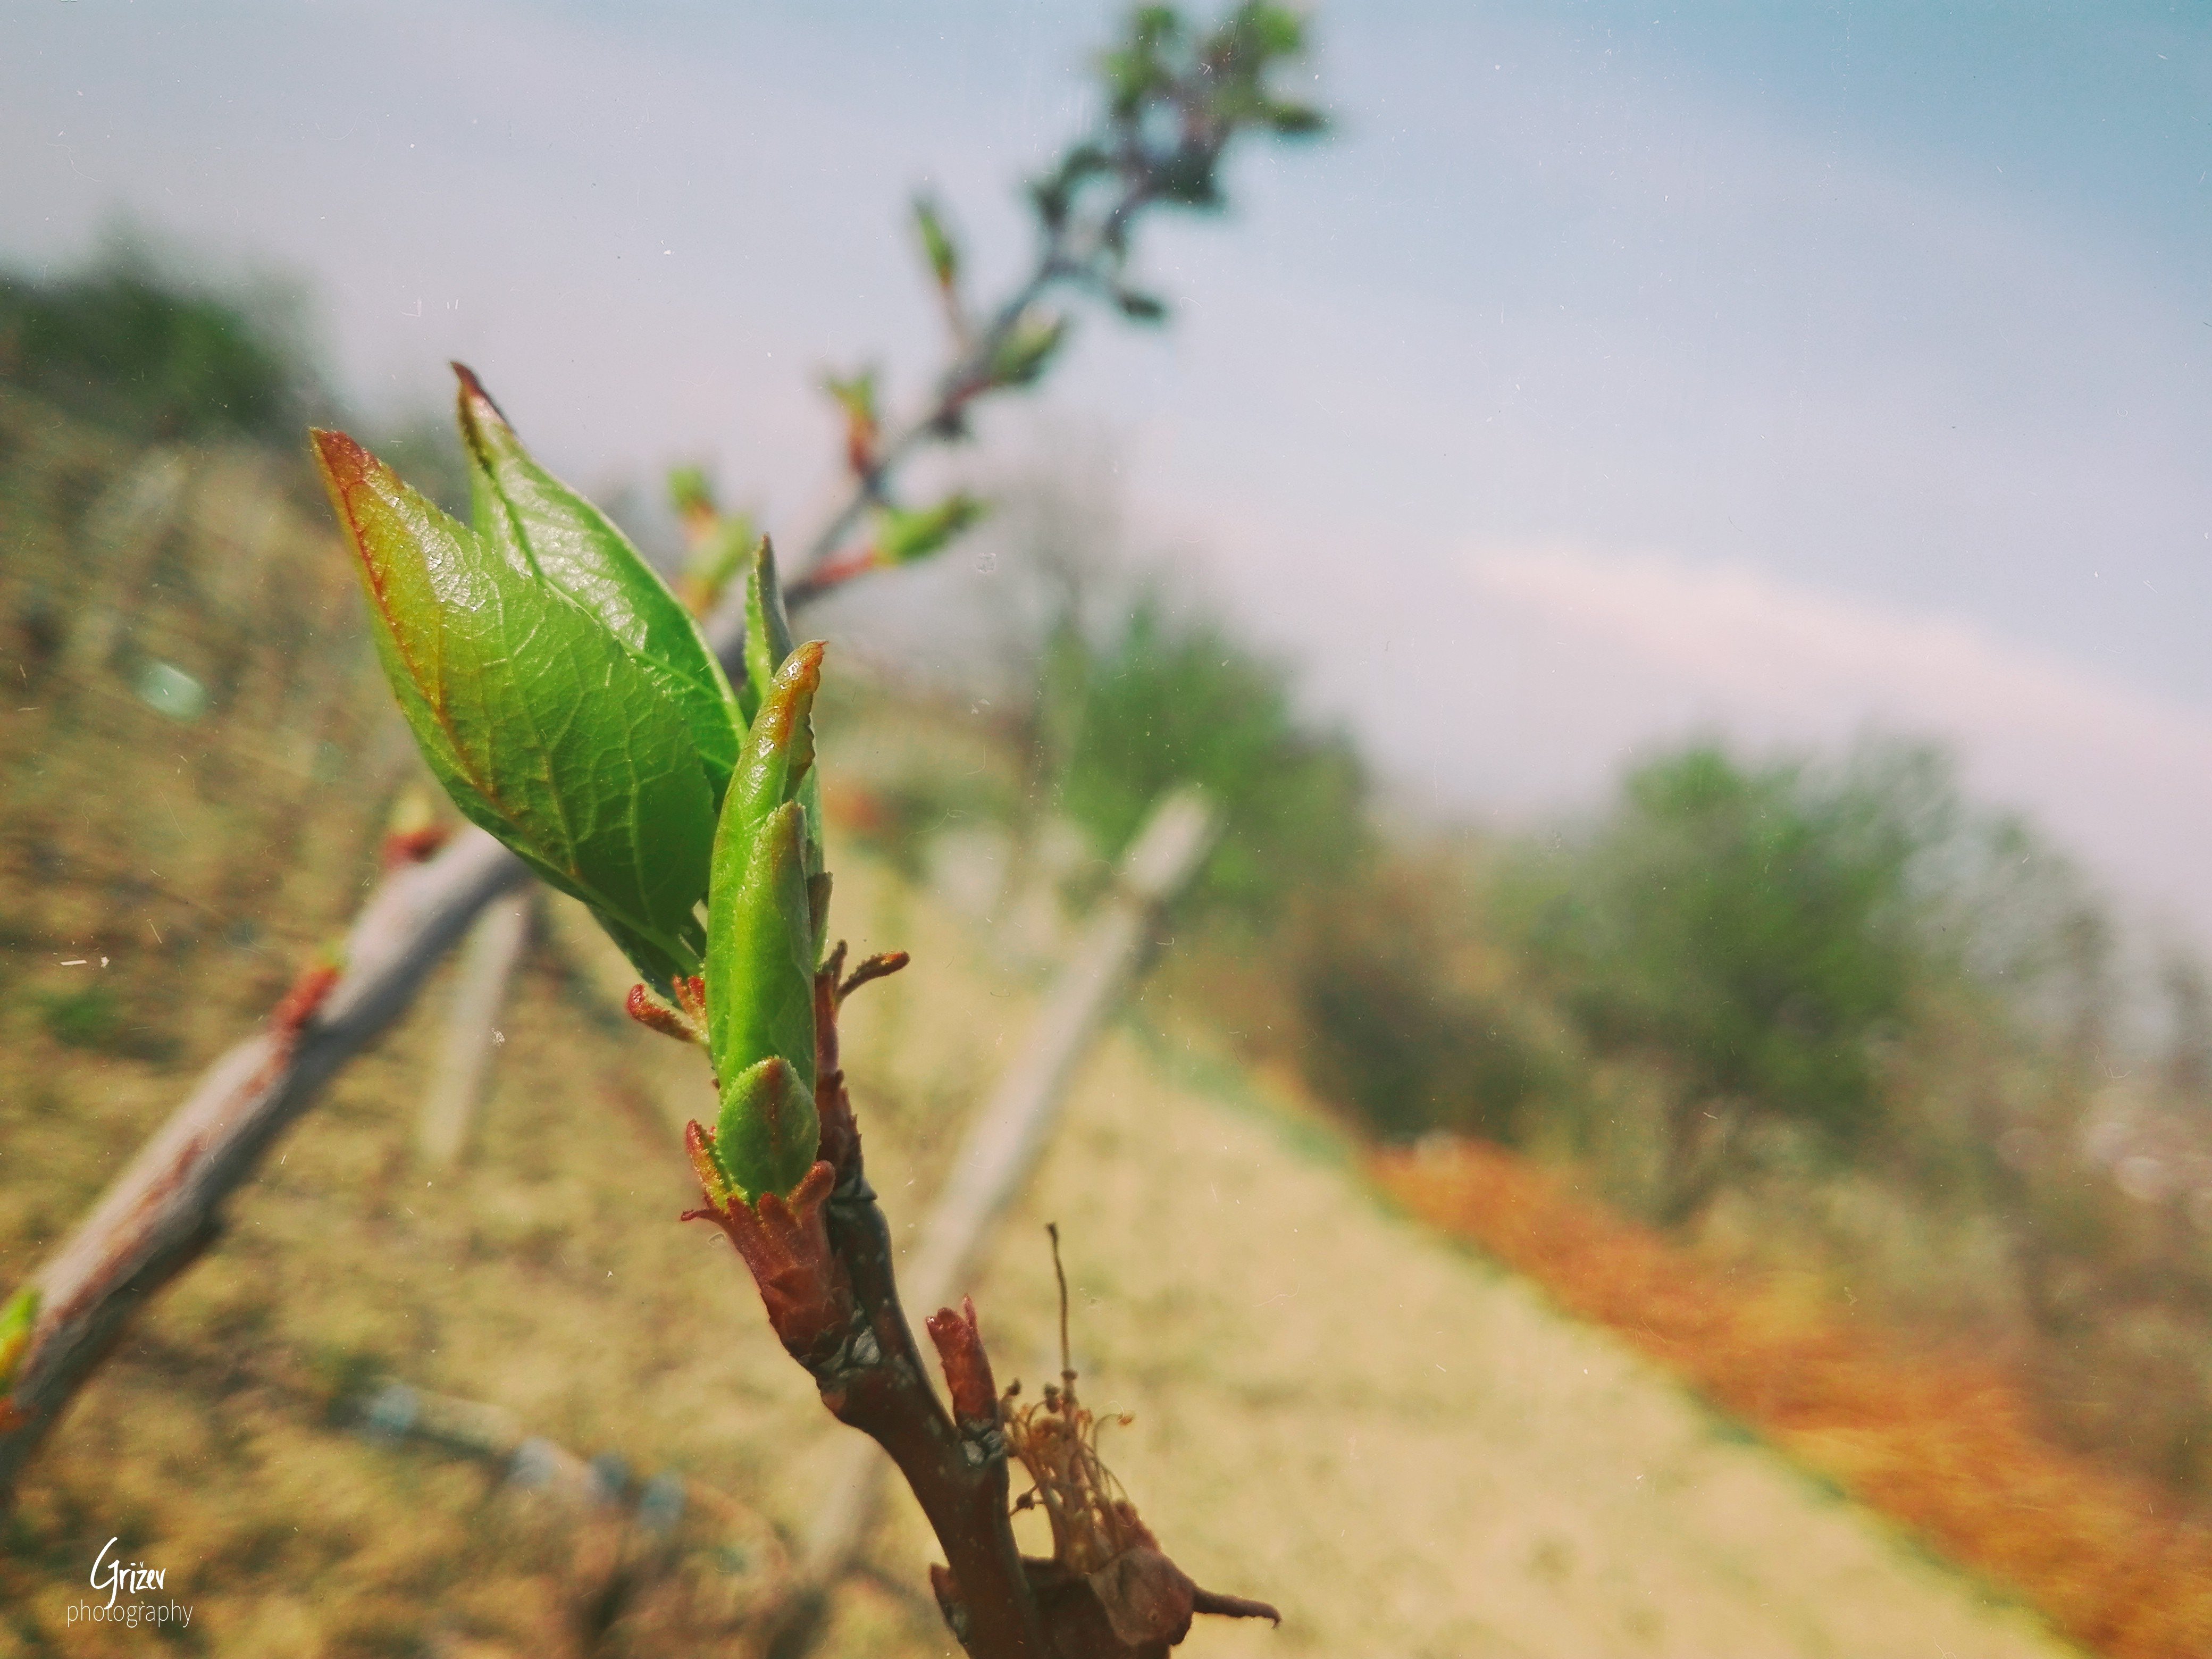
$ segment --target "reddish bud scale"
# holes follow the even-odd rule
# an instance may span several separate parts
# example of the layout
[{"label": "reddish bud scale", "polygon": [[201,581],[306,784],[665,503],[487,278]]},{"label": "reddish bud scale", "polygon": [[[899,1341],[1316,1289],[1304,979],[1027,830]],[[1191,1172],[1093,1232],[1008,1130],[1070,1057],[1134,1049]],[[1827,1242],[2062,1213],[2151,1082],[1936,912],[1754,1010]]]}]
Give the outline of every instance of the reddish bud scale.
[{"label": "reddish bud scale", "polygon": [[625,1000],[624,1009],[629,1017],[645,1027],[682,1042],[694,1042],[699,1040],[695,1024],[686,1019],[681,1011],[664,1002],[642,983],[633,985]]},{"label": "reddish bud scale", "polygon": [[[771,1324],[787,1352],[804,1364],[818,1363],[830,1355],[851,1320],[854,1303],[849,1282],[830,1243],[822,1209],[835,1185],[836,1175],[829,1164],[817,1161],[787,1200],[772,1192],[763,1194],[755,1206],[730,1197],[716,1205],[713,1182],[708,1182],[709,1206],[684,1218],[711,1219],[720,1225],[753,1275]],[[703,1154],[711,1158],[712,1136],[695,1122],[687,1127],[687,1146],[697,1167]]]},{"label": "reddish bud scale", "polygon": [[687,1212],[683,1218],[689,1219],[702,1214],[719,1219],[719,1207],[731,1202],[731,1189],[714,1148],[714,1132],[694,1120],[687,1123],[684,1138],[686,1153],[701,1183],[703,1195],[711,1207],[708,1211]]},{"label": "reddish bud scale", "polygon": [[697,975],[678,978],[672,986],[677,1006],[701,1031],[706,1030],[707,1014],[706,985],[703,977]]},{"label": "reddish bud scale", "polygon": [[962,1424],[995,1424],[998,1417],[998,1396],[987,1352],[982,1344],[972,1298],[963,1297],[960,1311],[944,1307],[927,1320],[927,1331],[939,1354],[956,1416]]}]

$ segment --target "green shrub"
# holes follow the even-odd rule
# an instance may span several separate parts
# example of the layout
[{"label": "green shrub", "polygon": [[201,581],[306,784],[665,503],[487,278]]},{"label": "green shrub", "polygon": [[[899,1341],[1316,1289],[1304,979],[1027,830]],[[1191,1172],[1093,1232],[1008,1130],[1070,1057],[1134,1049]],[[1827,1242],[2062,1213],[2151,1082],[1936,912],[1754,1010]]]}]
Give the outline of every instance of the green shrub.
[{"label": "green shrub", "polygon": [[1221,910],[1263,921],[1286,894],[1304,884],[1337,878],[1355,865],[1365,837],[1363,775],[1348,738],[1309,729],[1292,709],[1288,673],[1250,652],[1212,620],[1173,616],[1156,597],[1136,603],[1103,641],[1093,641],[1072,624],[1060,628],[1045,653],[1042,740],[1061,809],[1105,852],[1125,845],[1159,794],[1173,784],[1194,781],[1207,791],[1227,815],[1224,836],[1201,879],[1199,896]]},{"label": "green shrub", "polygon": [[1351,1109],[1385,1139],[1403,1141],[1440,1128],[1517,1145],[1527,1139],[1539,1116],[1570,1111],[1583,1079],[1578,1046],[1540,1000],[1529,995],[1514,959],[1491,942],[1465,891],[1469,872],[1459,860],[1400,856],[1307,903],[1296,940],[1294,990],[1304,1037],[1299,1057],[1304,1076],[1323,1098]]},{"label": "green shrub", "polygon": [[1619,805],[1580,846],[1522,866],[1512,897],[1530,952],[1564,1005],[1599,1048],[1662,1054],[1690,1096],[1726,1097],[1746,1110],[1808,1126],[1838,1148],[1863,1141],[1882,1118],[1881,1049],[1910,1024],[1917,982],[1954,969],[1958,951],[1943,933],[1958,868],[1940,868],[1939,853],[1955,847],[1960,816],[1943,768],[1925,751],[1875,751],[1831,775],[1791,762],[1747,766],[1708,743],[1647,763],[1628,775]]}]

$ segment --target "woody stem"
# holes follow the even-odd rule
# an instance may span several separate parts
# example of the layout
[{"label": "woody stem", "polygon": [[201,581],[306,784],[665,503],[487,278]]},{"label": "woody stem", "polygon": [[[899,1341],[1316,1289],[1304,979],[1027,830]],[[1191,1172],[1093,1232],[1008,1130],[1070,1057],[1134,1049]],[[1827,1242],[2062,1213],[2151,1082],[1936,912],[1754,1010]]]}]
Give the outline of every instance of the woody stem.
[{"label": "woody stem", "polygon": [[863,1173],[855,1167],[842,1182],[824,1209],[830,1248],[849,1275],[857,1316],[872,1341],[844,1344],[838,1357],[814,1371],[825,1404],[840,1420],[872,1436],[891,1457],[920,1504],[945,1553],[969,1617],[962,1641],[972,1659],[1044,1659],[1047,1651],[1037,1607],[1020,1561],[1008,1514],[1009,1482],[1005,1450],[963,1434],[937,1396],[897,1297],[889,1227]]}]

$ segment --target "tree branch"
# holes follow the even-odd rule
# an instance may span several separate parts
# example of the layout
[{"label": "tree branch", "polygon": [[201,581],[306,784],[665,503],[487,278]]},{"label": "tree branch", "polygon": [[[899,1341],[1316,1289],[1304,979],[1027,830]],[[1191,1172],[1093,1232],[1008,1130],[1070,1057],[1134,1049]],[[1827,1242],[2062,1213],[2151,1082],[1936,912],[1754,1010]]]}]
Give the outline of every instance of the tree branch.
[{"label": "tree branch", "polygon": [[10,1498],[15,1478],[67,1404],[143,1303],[185,1267],[221,1232],[222,1204],[334,1074],[403,1012],[436,961],[489,901],[527,879],[524,865],[491,836],[472,829],[455,837],[428,863],[404,866],[387,876],[361,915],[347,942],[343,968],[310,967],[260,1033],[234,1046],[210,1067],[188,1100],[145,1146],[62,1246],[28,1280],[40,1310],[0,1412],[0,1506]]}]

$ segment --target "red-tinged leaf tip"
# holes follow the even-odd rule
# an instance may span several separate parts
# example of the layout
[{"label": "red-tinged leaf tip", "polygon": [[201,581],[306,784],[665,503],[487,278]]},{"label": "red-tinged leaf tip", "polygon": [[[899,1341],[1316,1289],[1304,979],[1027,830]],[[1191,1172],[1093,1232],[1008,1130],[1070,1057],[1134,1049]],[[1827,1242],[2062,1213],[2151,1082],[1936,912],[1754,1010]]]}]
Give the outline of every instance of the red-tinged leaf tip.
[{"label": "red-tinged leaf tip", "polygon": [[472,440],[478,426],[495,425],[511,433],[512,426],[475,373],[466,365],[457,361],[450,364],[459,380],[458,401],[460,423]]},{"label": "red-tinged leaf tip", "polygon": [[465,395],[482,401],[497,413],[497,405],[483,385],[481,380],[469,366],[456,360],[449,362],[449,366],[455,374]]},{"label": "red-tinged leaf tip", "polygon": [[760,718],[763,722],[756,729],[756,753],[764,747],[780,752],[790,744],[799,718],[811,712],[812,699],[818,690],[826,643],[813,640],[796,647],[776,672],[769,699],[764,702]]},{"label": "red-tinged leaf tip", "polygon": [[319,468],[334,495],[341,495],[359,486],[379,465],[372,455],[346,433],[329,429],[310,428],[310,438]]},{"label": "red-tinged leaf tip", "polygon": [[345,433],[312,428],[311,436],[333,507],[359,560],[374,602],[382,607],[394,539],[389,523],[392,505],[411,494],[398,475]]}]

